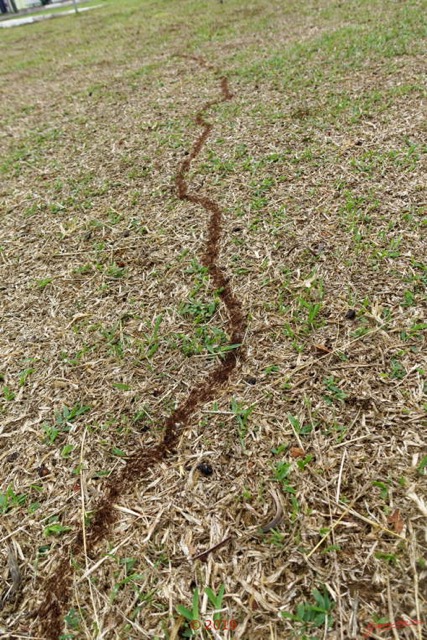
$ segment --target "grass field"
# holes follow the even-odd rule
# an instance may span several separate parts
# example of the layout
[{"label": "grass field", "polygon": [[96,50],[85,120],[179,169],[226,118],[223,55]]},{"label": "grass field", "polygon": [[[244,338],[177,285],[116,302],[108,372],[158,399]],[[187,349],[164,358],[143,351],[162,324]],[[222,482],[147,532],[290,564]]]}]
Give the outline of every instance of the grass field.
[{"label": "grass field", "polygon": [[44,640],[217,638],[250,640],[384,638],[420,640],[427,637],[426,256],[426,4],[420,1],[250,0],[109,0],[93,12],[2,31],[1,95],[0,366],[0,564],[5,581],[0,596],[0,637]]}]

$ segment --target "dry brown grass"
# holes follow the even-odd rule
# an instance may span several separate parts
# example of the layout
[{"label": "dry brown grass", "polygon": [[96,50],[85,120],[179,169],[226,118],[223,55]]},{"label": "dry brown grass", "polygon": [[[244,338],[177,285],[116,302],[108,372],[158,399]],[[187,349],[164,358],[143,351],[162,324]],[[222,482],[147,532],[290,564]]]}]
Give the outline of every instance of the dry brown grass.
[{"label": "dry brown grass", "polygon": [[[361,638],[370,622],[425,619],[426,590],[425,387],[425,180],[421,74],[425,62],[414,16],[422,14],[419,3],[349,7],[324,3],[286,7],[229,3],[193,17],[192,3],[142,9],[130,1],[84,17],[83,27],[59,21],[7,33],[5,131],[2,137],[1,330],[3,393],[1,401],[2,553],[6,589],[0,629],[6,638],[48,638],[39,608],[57,602],[67,638],[180,638],[186,627],[175,606],[190,606],[195,587],[201,590],[200,620],[212,618],[213,609],[203,589],[225,587],[223,618],[238,620],[236,631],[215,633],[220,638]],[[192,193],[219,203],[224,218],[219,263],[248,322],[240,356],[225,386],[214,388],[214,396],[188,417],[173,453],[140,475],[128,478],[136,453],[157,447],[169,418],[223,361],[217,351],[231,339],[227,311],[201,264],[207,245],[210,214],[197,203],[179,199],[174,181],[200,130],[193,119],[204,103],[219,98],[218,75],[228,75],[233,101],[213,105],[207,116],[214,129],[186,177]],[[335,623],[330,630],[283,618],[282,611],[295,613],[298,603],[313,603],[313,588],[328,594]],[[379,53],[372,41],[400,19],[406,53]],[[90,528],[109,495],[112,526],[93,542]],[[422,638],[426,625],[372,631],[371,637]],[[221,74],[180,56],[192,52],[212,62]],[[361,32],[354,55],[344,56],[353,28]],[[91,408],[67,423],[64,407]],[[118,478],[127,476],[126,490],[114,493]],[[203,475],[198,468],[202,461],[212,466],[212,475]],[[277,530],[261,531],[278,514]],[[50,536],[48,526],[67,527]]]}]

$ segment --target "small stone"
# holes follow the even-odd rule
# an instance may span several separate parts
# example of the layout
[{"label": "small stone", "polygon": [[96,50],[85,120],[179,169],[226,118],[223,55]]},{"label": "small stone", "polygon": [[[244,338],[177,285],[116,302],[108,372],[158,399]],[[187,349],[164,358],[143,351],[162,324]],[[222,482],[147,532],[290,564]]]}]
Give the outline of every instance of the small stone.
[{"label": "small stone", "polygon": [[345,318],[349,320],[354,320],[356,317],[356,311],[353,309],[349,309],[345,315]]},{"label": "small stone", "polygon": [[198,470],[203,476],[207,477],[211,476],[213,473],[213,469],[211,465],[207,463],[203,462],[196,466]]}]

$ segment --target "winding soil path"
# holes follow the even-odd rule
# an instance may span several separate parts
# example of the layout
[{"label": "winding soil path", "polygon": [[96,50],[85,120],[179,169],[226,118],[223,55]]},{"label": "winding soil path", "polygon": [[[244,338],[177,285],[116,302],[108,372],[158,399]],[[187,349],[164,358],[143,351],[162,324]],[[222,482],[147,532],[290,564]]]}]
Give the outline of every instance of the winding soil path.
[{"label": "winding soil path", "polygon": [[74,542],[65,548],[53,575],[46,580],[44,591],[44,600],[38,612],[42,637],[48,640],[57,640],[62,631],[64,614],[71,595],[72,575],[70,556],[80,555],[84,550],[89,554],[93,553],[95,545],[105,538],[119,515],[113,506],[129,487],[146,478],[155,466],[175,452],[179,437],[195,412],[201,405],[214,399],[220,387],[226,383],[235,367],[242,352],[242,344],[246,327],[246,320],[240,303],[234,295],[225,273],[218,263],[223,225],[223,215],[219,204],[206,196],[194,193],[190,189],[186,179],[192,162],[200,153],[213,129],[213,125],[205,119],[205,113],[214,106],[234,98],[229,88],[228,77],[220,75],[216,69],[201,58],[193,56],[185,56],[194,60],[207,69],[214,71],[219,77],[219,97],[205,103],[195,115],[195,121],[201,130],[186,158],[181,162],[175,177],[178,199],[199,205],[209,214],[208,234],[201,262],[208,269],[213,287],[217,290],[227,310],[231,345],[240,345],[226,353],[218,366],[194,386],[187,397],[165,421],[162,439],[159,444],[150,447],[142,446],[132,454],[123,470],[115,477],[111,478],[104,495],[97,506],[92,524],[86,532],[86,539],[82,530],[78,533]]}]

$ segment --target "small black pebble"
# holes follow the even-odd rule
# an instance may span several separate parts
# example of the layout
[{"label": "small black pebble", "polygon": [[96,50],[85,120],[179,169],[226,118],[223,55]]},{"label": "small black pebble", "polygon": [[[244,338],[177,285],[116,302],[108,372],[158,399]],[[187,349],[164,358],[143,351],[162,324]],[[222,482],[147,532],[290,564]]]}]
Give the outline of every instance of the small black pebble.
[{"label": "small black pebble", "polygon": [[213,473],[213,469],[211,465],[207,463],[201,462],[197,467],[201,474],[205,476],[211,476]]},{"label": "small black pebble", "polygon": [[130,235],[130,231],[129,230],[125,230],[123,233],[123,237],[128,237]]},{"label": "small black pebble", "polygon": [[245,380],[247,384],[254,385],[256,384],[257,380],[255,377],[249,376],[251,377],[247,377]]},{"label": "small black pebble", "polygon": [[42,465],[36,469],[37,472],[39,476],[40,477],[42,478],[48,475],[50,475],[50,471],[46,465],[43,462]]},{"label": "small black pebble", "polygon": [[346,314],[345,317],[346,319],[353,320],[356,318],[356,311],[352,309],[349,309]]}]

